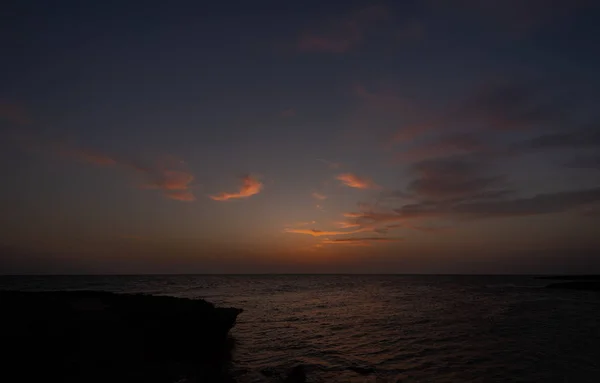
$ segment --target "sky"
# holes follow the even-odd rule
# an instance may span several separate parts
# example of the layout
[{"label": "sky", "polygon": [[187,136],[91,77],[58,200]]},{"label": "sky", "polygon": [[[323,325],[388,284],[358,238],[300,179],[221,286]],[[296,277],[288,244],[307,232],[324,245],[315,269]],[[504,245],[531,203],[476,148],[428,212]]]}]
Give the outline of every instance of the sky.
[{"label": "sky", "polygon": [[600,47],[599,5],[594,0],[536,0],[306,1],[140,2],[22,1],[10,0],[1,6],[0,115],[0,212],[0,274],[265,273],[567,273],[600,272]]}]

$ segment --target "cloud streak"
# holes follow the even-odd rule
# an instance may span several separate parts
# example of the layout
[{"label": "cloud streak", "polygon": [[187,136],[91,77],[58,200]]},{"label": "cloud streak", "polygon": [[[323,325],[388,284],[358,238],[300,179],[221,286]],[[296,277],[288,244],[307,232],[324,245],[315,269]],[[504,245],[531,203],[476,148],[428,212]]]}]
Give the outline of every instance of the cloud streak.
[{"label": "cloud streak", "polygon": [[51,152],[60,156],[74,160],[81,163],[102,167],[106,167],[123,169],[143,180],[139,186],[140,189],[152,189],[161,191],[165,198],[185,202],[191,202],[196,200],[192,190],[192,184],[194,180],[194,175],[189,171],[181,160],[175,160],[167,158],[161,158],[155,161],[154,165],[141,165],[134,161],[109,155],[89,148],[82,148],[70,146],[63,143],[50,145],[43,143],[41,147],[48,147]]},{"label": "cloud streak", "polygon": [[57,147],[57,153],[65,157],[69,157],[77,161],[94,165],[99,166],[115,166],[118,164],[117,160],[110,156],[90,149],[71,148],[63,146]]},{"label": "cloud streak", "polygon": [[316,237],[325,236],[329,236],[346,235],[356,233],[356,231],[345,232],[341,231],[326,231],[314,229],[296,229],[288,228],[284,230],[286,233],[301,234],[310,235]]},{"label": "cloud streak", "polygon": [[346,186],[353,188],[362,189],[377,189],[381,188],[370,179],[360,177],[352,173],[342,173],[335,178],[343,183]]},{"label": "cloud streak", "polygon": [[317,192],[313,192],[311,195],[314,199],[321,200],[326,200],[328,197],[322,194]]},{"label": "cloud streak", "polygon": [[216,201],[227,201],[232,199],[236,199],[247,198],[251,196],[255,195],[261,192],[263,188],[263,183],[256,179],[250,176],[244,176],[243,179],[242,185],[238,191],[233,193],[225,192],[210,196],[210,198]]},{"label": "cloud streak", "polygon": [[320,244],[335,245],[363,246],[370,246],[374,243],[381,243],[398,242],[403,240],[400,238],[396,238],[374,237],[360,237],[356,238],[332,239],[324,239]]}]

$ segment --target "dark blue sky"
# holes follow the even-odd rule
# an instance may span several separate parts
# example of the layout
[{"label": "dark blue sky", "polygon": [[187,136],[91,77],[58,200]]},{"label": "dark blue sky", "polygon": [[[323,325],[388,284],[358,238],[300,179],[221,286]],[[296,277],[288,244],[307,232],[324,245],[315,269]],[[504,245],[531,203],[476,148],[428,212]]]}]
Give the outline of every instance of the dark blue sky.
[{"label": "dark blue sky", "polygon": [[592,1],[492,0],[418,1],[280,2],[148,2],[12,1],[2,6],[0,80],[1,169],[6,182],[0,191],[2,268],[7,272],[400,272],[551,272],[600,270],[600,150],[599,7]]}]

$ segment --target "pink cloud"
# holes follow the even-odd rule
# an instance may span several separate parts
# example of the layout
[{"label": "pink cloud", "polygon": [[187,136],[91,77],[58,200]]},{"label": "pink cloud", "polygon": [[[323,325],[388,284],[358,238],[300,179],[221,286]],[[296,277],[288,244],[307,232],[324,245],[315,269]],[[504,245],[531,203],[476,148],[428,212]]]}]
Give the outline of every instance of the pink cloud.
[{"label": "pink cloud", "polygon": [[162,157],[155,166],[141,166],[131,162],[120,162],[122,166],[134,171],[145,179],[140,187],[143,189],[153,189],[160,190],[166,198],[183,202],[191,202],[196,200],[192,190],[192,184],[195,178],[193,174],[188,170],[185,164],[182,160],[171,157]]},{"label": "pink cloud", "polygon": [[342,173],[335,178],[340,181],[345,185],[349,187],[361,189],[376,189],[381,188],[369,179],[360,177],[352,173]]},{"label": "pink cloud", "polygon": [[312,197],[318,200],[324,200],[328,197],[322,194],[317,192],[314,192],[310,195],[312,195]]},{"label": "pink cloud", "polygon": [[263,188],[263,183],[254,178],[250,176],[245,176],[243,179],[243,183],[239,191],[233,193],[223,192],[219,194],[210,196],[210,198],[216,201],[226,201],[232,199],[246,198],[256,194],[260,193]]},{"label": "pink cloud", "polygon": [[169,191],[164,193],[164,194],[167,198],[179,201],[186,202],[191,202],[196,200],[195,196],[194,195],[191,191],[192,190],[179,190],[177,191]]}]

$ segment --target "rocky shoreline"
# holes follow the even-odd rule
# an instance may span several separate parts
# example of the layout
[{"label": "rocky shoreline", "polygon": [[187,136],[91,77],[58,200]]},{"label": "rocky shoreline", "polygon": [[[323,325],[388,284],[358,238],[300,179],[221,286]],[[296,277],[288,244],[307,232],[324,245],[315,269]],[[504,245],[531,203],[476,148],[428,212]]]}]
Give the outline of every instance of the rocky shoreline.
[{"label": "rocky shoreline", "polygon": [[44,292],[0,291],[1,323],[0,341],[6,351],[3,363],[5,367],[1,373],[6,381],[46,381],[103,383],[108,382],[132,382],[157,383],[182,381],[191,382],[234,382],[228,373],[234,341],[228,335],[242,309],[218,308],[205,300],[134,294],[120,294],[96,291]]}]

